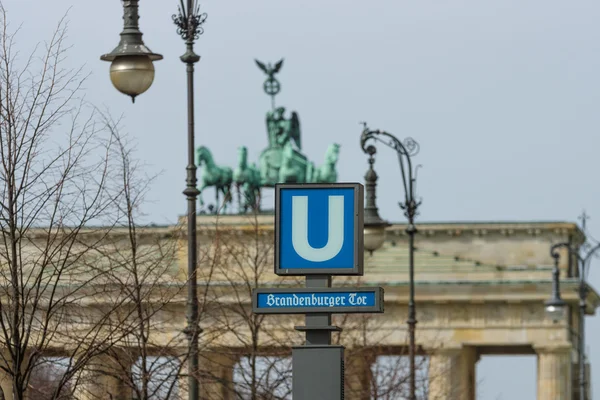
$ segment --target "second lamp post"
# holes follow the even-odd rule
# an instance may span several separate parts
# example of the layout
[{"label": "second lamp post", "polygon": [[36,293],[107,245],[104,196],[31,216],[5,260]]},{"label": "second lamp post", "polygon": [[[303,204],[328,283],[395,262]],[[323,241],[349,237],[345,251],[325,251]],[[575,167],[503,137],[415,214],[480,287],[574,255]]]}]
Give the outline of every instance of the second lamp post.
[{"label": "second lamp post", "polygon": [[[567,249],[569,258],[575,258],[577,267],[579,304],[578,331],[579,331],[577,349],[578,347],[578,358],[579,400],[587,400],[587,385],[585,361],[585,319],[587,304],[588,286],[586,281],[586,277],[591,263],[592,257],[600,251],[600,243],[593,245],[588,245],[586,250],[582,255],[579,248],[574,248],[570,242],[563,242],[552,245],[550,252],[554,260],[552,294],[551,298],[545,303],[547,313],[553,320],[559,320],[565,316],[567,312],[567,303],[561,298],[560,287],[560,278],[559,261],[560,255],[558,251],[561,247]],[[585,212],[582,217],[583,221],[582,232],[586,232],[585,225],[586,217]]]},{"label": "second lamp post", "polygon": [[[203,33],[202,25],[206,18],[206,14],[200,13],[198,3],[194,0],[180,0],[179,13],[172,17],[177,28],[177,32],[185,42],[186,52],[179,58],[186,64],[187,86],[187,146],[186,187],[183,193],[187,199],[188,276],[187,325],[184,331],[189,341],[188,376],[188,395],[190,400],[199,400],[199,388],[197,374],[199,364],[198,337],[201,332],[198,321],[197,276],[197,246],[196,203],[198,194],[195,159],[194,116],[194,64],[201,59],[193,50],[195,40]],[[144,44],[139,26],[138,0],[122,0],[124,26],[118,46],[110,53],[101,56],[101,60],[111,62],[110,75],[111,80],[116,89],[129,96],[135,101],[135,97],[149,89],[154,79],[154,70],[153,61],[162,60],[162,55],[154,53]]]},{"label": "second lamp post", "polygon": [[376,149],[374,145],[367,143],[371,141],[377,141],[395,150],[398,158],[404,192],[404,201],[399,203],[408,221],[406,231],[409,237],[409,288],[408,317],[407,321],[409,333],[409,360],[410,364],[409,399],[416,400],[416,371],[415,364],[416,348],[415,333],[417,321],[416,314],[414,283],[414,238],[417,231],[414,222],[420,202],[416,198],[416,168],[413,168],[411,157],[415,155],[419,149],[418,143],[410,137],[403,142],[388,132],[377,130],[369,130],[365,122],[361,137],[361,146],[364,152],[369,155],[369,170],[365,176],[367,196],[364,219],[365,233],[365,249],[372,252],[382,246],[385,238],[385,228],[390,225],[379,217],[375,200],[376,196],[375,192],[377,176],[373,168]]}]

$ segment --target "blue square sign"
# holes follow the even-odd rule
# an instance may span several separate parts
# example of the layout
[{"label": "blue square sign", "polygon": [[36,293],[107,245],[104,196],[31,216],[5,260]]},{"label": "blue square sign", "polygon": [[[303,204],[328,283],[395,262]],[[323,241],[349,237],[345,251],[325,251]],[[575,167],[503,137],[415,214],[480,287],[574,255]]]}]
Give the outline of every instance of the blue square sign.
[{"label": "blue square sign", "polygon": [[362,275],[364,258],[363,239],[363,186],[358,183],[338,183],[334,184],[276,184],[275,192],[275,273],[279,275]]}]

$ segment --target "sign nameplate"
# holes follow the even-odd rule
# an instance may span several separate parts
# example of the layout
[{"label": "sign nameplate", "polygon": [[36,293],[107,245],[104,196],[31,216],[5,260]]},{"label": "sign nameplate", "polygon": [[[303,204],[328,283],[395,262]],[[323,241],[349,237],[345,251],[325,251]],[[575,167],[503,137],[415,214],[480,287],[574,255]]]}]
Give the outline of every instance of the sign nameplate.
[{"label": "sign nameplate", "polygon": [[289,288],[269,289],[263,288],[254,290],[252,296],[253,312],[259,314],[279,314],[312,313],[379,313],[383,312],[384,303],[383,298],[384,292],[382,287],[368,288]]}]

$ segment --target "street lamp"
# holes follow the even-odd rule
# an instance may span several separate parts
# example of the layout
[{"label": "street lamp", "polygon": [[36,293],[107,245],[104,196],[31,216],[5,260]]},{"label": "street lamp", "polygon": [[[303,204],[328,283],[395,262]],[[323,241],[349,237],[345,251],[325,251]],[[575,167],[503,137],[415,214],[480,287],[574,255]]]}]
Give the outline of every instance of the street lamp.
[{"label": "street lamp", "polygon": [[164,56],[152,52],[144,43],[142,39],[142,33],[139,28],[138,0],[125,0],[123,3],[124,14],[123,12],[124,28],[120,35],[121,39],[117,47],[111,52],[101,56],[101,60],[111,62],[110,71],[110,79],[116,89],[121,92],[131,97],[134,103],[135,97],[147,91],[152,84],[154,79],[154,68],[153,61],[161,60]]},{"label": "street lamp", "polygon": [[561,297],[560,291],[559,270],[559,257],[558,248],[562,246],[562,244],[552,246],[551,251],[551,255],[554,260],[554,265],[552,274],[553,278],[552,293],[551,298],[545,302],[545,310],[547,315],[555,322],[556,322],[563,318],[566,312],[567,304]]},{"label": "street lamp", "polygon": [[[206,21],[206,13],[201,13],[196,0],[180,0],[179,12],[171,18],[177,27],[177,32],[185,42],[186,52],[179,58],[186,64],[187,82],[187,133],[188,145],[187,152],[188,164],[186,168],[186,187],[183,192],[187,200],[188,277],[187,325],[184,331],[189,341],[188,376],[189,400],[198,400],[199,394],[197,375],[199,362],[198,347],[198,336],[201,332],[198,322],[197,275],[197,247],[196,204],[198,195],[195,159],[194,120],[194,64],[201,59],[193,50],[194,43],[203,32],[202,24]],[[116,89],[135,100],[136,96],[145,92],[152,84],[154,77],[154,69],[153,62],[163,58],[160,54],[153,53],[144,45],[139,27],[138,0],[122,0],[124,25],[119,44],[111,53],[101,56],[101,60],[111,62],[110,74],[111,80]]]},{"label": "street lamp", "polygon": [[[410,390],[409,400],[416,400],[416,377],[415,360],[416,346],[415,342],[416,314],[414,295],[414,237],[417,232],[414,221],[419,206],[421,202],[416,200],[416,169],[413,169],[411,157],[417,154],[419,149],[418,143],[411,138],[407,138],[402,142],[390,133],[378,130],[369,130],[366,123],[362,123],[364,127],[361,136],[361,146],[364,152],[369,155],[370,168],[365,177],[367,181],[367,207],[365,211],[365,246],[367,242],[372,247],[366,249],[372,252],[382,245],[384,240],[384,231],[387,223],[379,218],[375,204],[375,183],[378,177],[373,169],[373,156],[376,152],[374,145],[366,145],[370,141],[377,141],[395,150],[398,157],[404,191],[404,201],[398,204],[404,210],[404,214],[408,220],[406,231],[409,236],[409,290],[408,317],[407,321],[409,332]],[[371,199],[369,199],[369,183],[371,191]],[[370,212],[371,219],[367,218]]]},{"label": "street lamp", "polygon": [[[586,281],[586,276],[588,272],[592,256],[596,254],[600,248],[600,243],[595,245],[589,249],[584,256],[578,250],[571,247],[571,243],[564,242],[556,244],[551,247],[551,254],[555,261],[553,271],[553,290],[551,299],[546,302],[546,311],[555,321],[557,314],[560,319],[566,312],[566,303],[560,298],[559,283],[559,273],[558,266],[559,256],[558,249],[562,247],[568,249],[569,256],[576,256],[578,272],[579,321],[578,351],[579,373],[579,400],[586,400],[585,348],[585,317],[588,289]],[[582,230],[585,234],[585,228],[587,216],[585,213],[580,217],[583,221],[582,226]]]}]

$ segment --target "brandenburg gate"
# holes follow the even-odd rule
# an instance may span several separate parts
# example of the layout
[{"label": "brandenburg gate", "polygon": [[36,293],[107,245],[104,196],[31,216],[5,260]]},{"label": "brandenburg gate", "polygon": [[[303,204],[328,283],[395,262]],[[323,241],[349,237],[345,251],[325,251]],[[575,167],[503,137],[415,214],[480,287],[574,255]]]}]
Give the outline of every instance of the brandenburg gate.
[{"label": "brandenburg gate", "polygon": [[[417,225],[416,260],[417,343],[419,358],[419,399],[472,400],[476,398],[476,365],[482,355],[520,354],[537,356],[537,399],[542,400],[569,400],[577,397],[578,347],[578,303],[575,261],[563,254],[559,265],[562,297],[569,305],[569,312],[556,321],[545,314],[544,303],[550,296],[552,287],[550,245],[566,241],[576,247],[584,241],[583,234],[573,222],[483,222],[479,223],[425,223]],[[281,315],[268,316],[252,314],[251,293],[253,288],[299,286],[297,278],[276,276],[273,272],[274,215],[264,213],[240,215],[198,215],[200,253],[199,298],[201,303],[200,386],[203,399],[232,400],[242,398],[289,398],[291,346],[302,344],[304,339],[293,327],[302,324],[302,317]],[[404,224],[394,224],[388,227],[384,246],[372,254],[365,254],[365,275],[359,278],[335,277],[332,286],[382,286],[385,291],[384,314],[336,314],[333,324],[344,330],[333,334],[334,343],[345,345],[345,399],[402,399],[406,389],[407,332],[406,328],[408,289],[407,278],[408,250]],[[138,341],[124,338],[108,352],[92,359],[85,377],[75,389],[76,399],[131,399],[131,383],[127,386],[118,371],[129,374],[139,358]],[[164,304],[158,304],[147,337],[146,357],[165,356],[186,348],[182,336],[185,326],[185,290],[181,291]],[[186,287],[186,236],[180,233],[186,220],[182,219],[178,225],[139,229],[140,249],[173,242],[175,256],[154,284],[156,292],[165,293],[175,287]],[[93,297],[78,305],[76,317],[96,314],[109,298]],[[182,369],[170,398],[186,398],[186,370]],[[47,356],[60,356],[65,344],[58,341],[43,349]],[[590,287],[587,310],[592,315],[600,301],[597,293]],[[66,323],[58,327],[57,338],[74,333],[72,327]],[[0,375],[0,384],[5,393],[11,393],[10,377]],[[124,234],[117,229],[108,235],[116,236]]]}]

